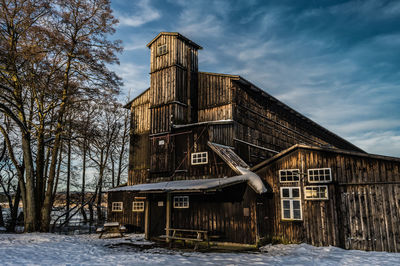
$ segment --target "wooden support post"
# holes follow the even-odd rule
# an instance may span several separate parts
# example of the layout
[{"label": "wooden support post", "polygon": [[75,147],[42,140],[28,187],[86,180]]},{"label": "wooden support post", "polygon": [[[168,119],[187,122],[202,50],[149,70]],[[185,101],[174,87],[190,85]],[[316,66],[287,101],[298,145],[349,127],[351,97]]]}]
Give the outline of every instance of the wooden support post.
[{"label": "wooden support post", "polygon": [[150,223],[150,216],[149,218],[150,212],[150,203],[149,199],[146,199],[145,204],[145,239],[149,239],[150,237],[149,233]]},{"label": "wooden support post", "polygon": [[171,194],[169,193],[167,193],[166,206],[166,236],[167,234],[166,242],[168,243],[170,241],[168,237],[170,236],[170,230],[169,230],[171,227],[170,223],[171,221]]}]

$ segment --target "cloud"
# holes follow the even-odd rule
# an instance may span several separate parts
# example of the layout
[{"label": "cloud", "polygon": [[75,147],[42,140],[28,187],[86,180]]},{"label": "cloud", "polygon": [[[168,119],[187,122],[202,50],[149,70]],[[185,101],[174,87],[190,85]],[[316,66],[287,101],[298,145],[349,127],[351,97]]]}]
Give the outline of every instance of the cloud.
[{"label": "cloud", "polygon": [[117,18],[119,19],[119,25],[122,26],[138,27],[143,25],[149,22],[160,19],[161,15],[159,11],[152,7],[150,3],[150,0],[140,0],[135,6],[135,10],[137,10],[135,13],[134,11],[132,15],[126,15],[125,11],[119,10],[121,11],[116,11]]},{"label": "cloud", "polygon": [[[328,129],[355,143],[366,151],[400,156],[393,146],[400,150],[397,144],[390,143],[398,140],[400,133],[399,105],[400,55],[397,50],[400,44],[400,24],[394,20],[400,13],[400,2],[371,0],[362,1],[358,0],[334,3],[324,1],[307,5],[294,2],[278,1],[236,1],[202,1],[170,0],[169,2],[157,5],[158,10],[154,9],[149,1],[140,1],[133,16],[127,16],[121,8],[122,24],[136,28],[124,28],[125,52],[123,60],[119,73],[124,76],[125,90],[134,87],[141,91],[149,85],[148,69],[142,65],[148,66],[149,59],[141,49],[146,49],[145,44],[149,41],[160,31],[178,31],[205,48],[199,53],[200,71],[216,72],[241,75],[261,88]],[[160,21],[159,25],[147,23],[156,20]],[[134,65],[128,60],[129,56],[134,60]]]},{"label": "cloud", "polygon": [[369,153],[385,155],[389,156],[400,157],[400,133],[393,131],[386,131],[384,132],[369,132],[362,134],[358,136],[349,137],[348,139],[353,143],[358,146],[369,152]]},{"label": "cloud", "polygon": [[122,88],[122,97],[127,97],[134,98],[146,89],[148,88],[150,83],[149,80],[148,70],[146,66],[134,64],[135,63],[127,63],[121,62],[121,65],[114,65],[110,68],[114,71],[122,78],[124,82],[124,86]]}]

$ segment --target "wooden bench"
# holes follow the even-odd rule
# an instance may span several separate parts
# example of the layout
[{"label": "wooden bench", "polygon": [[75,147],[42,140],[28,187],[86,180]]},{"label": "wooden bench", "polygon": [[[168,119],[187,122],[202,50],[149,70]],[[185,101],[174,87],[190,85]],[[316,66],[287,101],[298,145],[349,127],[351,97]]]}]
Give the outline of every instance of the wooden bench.
[{"label": "wooden bench", "polygon": [[194,249],[197,250],[198,246],[199,243],[203,242],[207,242],[207,246],[209,249],[209,240],[208,231],[204,230],[187,229],[165,228],[166,232],[166,235],[162,237],[169,241],[170,245],[171,246],[174,240],[182,240],[185,242],[183,243],[190,242],[195,242],[195,246]]},{"label": "wooden bench", "polygon": [[105,223],[102,228],[98,228],[95,232],[100,233],[99,238],[100,238],[105,234],[112,234],[119,233],[121,237],[125,236],[123,234],[126,230],[125,226],[121,225],[117,222],[108,222],[110,223]]}]

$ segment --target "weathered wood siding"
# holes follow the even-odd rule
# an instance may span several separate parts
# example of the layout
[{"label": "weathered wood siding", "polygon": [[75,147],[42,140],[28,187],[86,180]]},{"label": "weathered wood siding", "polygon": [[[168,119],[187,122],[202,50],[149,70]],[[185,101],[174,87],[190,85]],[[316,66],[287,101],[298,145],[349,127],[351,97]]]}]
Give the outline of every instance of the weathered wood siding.
[{"label": "weathered wood siding", "polygon": [[[255,244],[257,240],[256,215],[256,195],[253,190],[245,184],[238,184],[215,194],[171,194],[171,200],[176,195],[189,195],[189,208],[178,209],[171,207],[171,228],[196,229],[209,231],[211,235],[219,235],[218,241],[251,244]],[[150,236],[155,237],[165,234],[165,210],[166,196],[154,195],[150,207],[151,225]],[[160,207],[157,203],[159,201],[164,202],[164,206]]]},{"label": "weathered wood siding", "polygon": [[[400,171],[400,161],[396,161],[331,152],[302,149],[293,152],[256,172],[269,183],[273,189],[274,193],[273,199],[265,205],[269,207],[264,209],[262,214],[269,222],[269,227],[265,226],[261,227],[262,234],[267,238],[277,238],[284,241],[297,242],[304,242],[318,246],[324,246],[331,245],[351,249],[371,250],[396,252],[400,251]],[[279,170],[286,169],[300,169],[304,174],[311,168],[331,168],[333,182],[325,184],[309,184],[306,174],[299,184],[301,188],[302,198],[303,221],[281,221],[281,208],[280,187],[285,185],[279,183]],[[328,185],[329,200],[304,200],[304,185]]]},{"label": "weathered wood siding", "polygon": [[[153,134],[171,131],[171,123],[178,124],[197,122],[197,89],[198,53],[197,48],[185,40],[176,35],[170,35],[166,34],[161,36],[151,44],[150,84],[151,98],[150,104],[151,112],[151,127],[150,131]],[[157,54],[157,47],[167,44],[167,52],[161,55]]]},{"label": "weathered wood siding", "polygon": [[[144,212],[132,212],[132,203],[137,195],[133,192],[108,192],[108,202],[107,211],[108,215],[107,220],[109,222],[118,222],[127,226],[129,231],[144,232]],[[123,212],[113,212],[111,208],[112,206],[112,202],[123,202]]]},{"label": "weathered wood siding", "polygon": [[[295,144],[301,143],[320,146],[329,144],[326,141],[316,136],[308,125],[299,118],[291,115],[290,110],[285,110],[279,107],[276,103],[269,101],[264,97],[255,94],[248,90],[244,89],[239,86],[235,86],[234,91],[234,100],[235,104],[234,108],[233,117],[235,121],[235,138],[262,147],[279,152],[290,147]],[[252,165],[261,162],[275,154],[237,141],[236,146],[247,162]]]},{"label": "weathered wood siding", "polygon": [[[235,138],[252,144],[279,152],[292,146],[300,143],[315,146],[333,146],[344,149],[355,150],[355,146],[342,139],[304,117],[292,109],[266,94],[264,95],[259,91],[247,86],[242,85],[237,82],[233,82],[233,118],[235,122]],[[256,164],[274,155],[273,153],[244,144],[237,141],[236,146],[239,152],[251,166]]]},{"label": "weathered wood siding", "polygon": [[148,169],[150,165],[149,142],[150,120],[150,89],[147,89],[132,102],[131,107],[131,120],[129,158],[129,172],[128,185],[132,185],[136,184],[145,183],[148,176]]},{"label": "weathered wood siding", "polygon": [[[151,165],[150,172],[151,178],[150,182],[156,182],[187,179],[212,178],[237,175],[223,160],[208,147],[207,142],[220,139],[223,144],[226,134],[219,132],[232,132],[232,124],[223,124],[221,125],[201,125],[191,126],[173,130],[170,134],[160,135],[151,137]],[[208,152],[208,164],[191,165],[191,154],[195,152]]]},{"label": "weathered wood siding", "polygon": [[201,122],[206,121],[225,120],[232,119],[232,90],[231,92],[232,85],[232,76],[220,74],[209,73],[199,72],[198,79],[198,121]]}]

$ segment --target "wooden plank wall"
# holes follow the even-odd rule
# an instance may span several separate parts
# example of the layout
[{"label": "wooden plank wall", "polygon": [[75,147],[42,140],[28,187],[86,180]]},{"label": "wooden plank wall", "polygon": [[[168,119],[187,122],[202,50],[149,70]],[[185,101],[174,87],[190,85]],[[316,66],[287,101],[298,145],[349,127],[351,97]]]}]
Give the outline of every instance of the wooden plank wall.
[{"label": "wooden plank wall", "polygon": [[232,85],[231,76],[220,74],[209,73],[199,72],[198,77],[198,122],[208,121],[223,120],[232,119],[232,94],[231,89]]},{"label": "wooden plank wall", "polygon": [[148,169],[150,165],[149,144],[150,118],[150,89],[147,89],[131,103],[131,121],[129,157],[129,170],[128,185],[132,185],[136,184],[145,183],[148,176]]},{"label": "wooden plank wall", "polygon": [[[399,252],[400,248],[400,195],[400,161],[395,161],[330,152],[302,149],[280,159],[259,171],[257,173],[269,183],[273,189],[274,195],[271,200],[273,207],[272,211],[265,210],[265,216],[273,219],[272,228],[262,228],[263,235],[269,238],[275,237],[284,241],[303,242],[318,246],[324,246],[331,245],[351,249]],[[290,222],[282,221],[281,217],[279,172],[282,169],[302,169],[302,173],[307,173],[307,169],[331,167],[333,182],[328,184],[329,201],[314,201],[304,200],[304,185],[310,185],[306,179],[301,182],[302,194],[303,221]]]},{"label": "wooden plank wall", "polygon": [[[150,98],[151,118],[151,134],[166,132],[171,130],[171,121],[175,124],[183,124],[197,121],[197,72],[198,68],[197,49],[176,35],[161,35],[151,46],[151,58],[150,71],[151,77],[150,86],[151,94]],[[167,53],[161,55],[157,55],[157,47],[164,44],[167,44]]]},{"label": "wooden plank wall", "polygon": [[[237,175],[223,160],[208,147],[208,141],[218,137],[218,132],[221,131],[225,132],[229,130],[232,132],[232,125],[225,124],[223,125],[202,125],[187,127],[179,129],[175,129],[170,135],[162,135],[151,137],[151,165],[150,172],[151,178],[150,182],[158,182],[174,180],[209,178],[213,178]],[[199,165],[191,165],[191,153],[196,152],[203,152],[208,151],[208,163]],[[158,145],[161,140],[165,141],[163,145]],[[214,137],[209,137],[210,131]],[[225,137],[227,134],[220,133]],[[224,137],[220,136],[221,140]]]},{"label": "wooden plank wall", "polygon": [[[254,92],[248,88],[242,87],[234,82],[233,91],[233,116],[234,120],[238,122],[237,137],[245,137],[244,133],[252,136],[260,145],[273,150],[281,151],[295,144],[301,143],[312,145],[325,146],[329,144],[336,147],[350,150],[354,150],[354,146],[342,139],[328,132],[314,123],[307,120],[293,110],[274,99],[262,96],[259,92]],[[253,132],[244,132],[249,130]]]},{"label": "wooden plank wall", "polygon": [[[272,103],[268,102],[259,95],[254,95],[247,90],[234,85],[234,97],[233,118],[235,121],[235,138],[259,146],[279,152],[290,147],[295,144],[300,143],[315,145],[327,145],[327,142],[311,134],[309,129],[304,127],[300,121],[291,118],[287,116]],[[255,148],[250,146],[246,155],[242,142],[237,142],[235,145],[247,162],[251,165],[256,164],[270,157],[274,154],[264,150]]]},{"label": "wooden plank wall", "polygon": [[[234,242],[239,243],[252,244],[256,244],[256,214],[255,210],[256,206],[255,198],[256,196],[254,192],[244,184],[245,193],[241,192],[242,188],[238,190],[238,186],[228,192],[224,192],[217,196],[213,195],[189,195],[189,208],[185,209],[176,209],[172,208],[171,224],[172,228],[179,228],[192,229],[207,230],[214,234],[222,236],[218,241]],[[249,208],[249,216],[244,216],[244,208]],[[236,199],[232,199],[232,193]]]},{"label": "wooden plank wall", "polygon": [[[144,231],[144,212],[132,212],[132,202],[134,201],[135,193],[131,192],[125,192],[108,192],[108,201],[107,214],[108,212],[107,221],[110,222],[118,222],[125,225],[129,225],[131,230],[142,232]],[[123,202],[123,212],[112,212],[111,210],[112,202]]]},{"label": "wooden plank wall", "polygon": [[209,141],[220,144],[233,147],[234,145],[234,140],[233,142],[234,134],[234,124],[232,123],[224,123],[220,124],[209,124],[208,129]]}]

